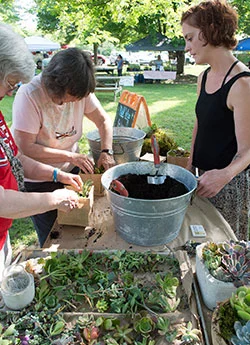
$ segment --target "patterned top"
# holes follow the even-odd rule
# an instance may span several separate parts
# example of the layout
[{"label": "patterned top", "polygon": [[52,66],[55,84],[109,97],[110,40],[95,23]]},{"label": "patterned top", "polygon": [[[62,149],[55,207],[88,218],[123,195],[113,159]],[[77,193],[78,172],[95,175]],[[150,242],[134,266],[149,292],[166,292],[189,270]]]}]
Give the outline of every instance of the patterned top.
[{"label": "patterned top", "polygon": [[[15,157],[18,151],[17,147],[15,143],[8,127],[1,112],[0,113],[0,185],[5,189],[18,190],[18,184],[12,170],[11,164],[9,160],[8,155],[5,148],[7,146]],[[12,220],[7,218],[0,218],[0,250],[1,250],[5,242],[8,231],[12,224]]]}]

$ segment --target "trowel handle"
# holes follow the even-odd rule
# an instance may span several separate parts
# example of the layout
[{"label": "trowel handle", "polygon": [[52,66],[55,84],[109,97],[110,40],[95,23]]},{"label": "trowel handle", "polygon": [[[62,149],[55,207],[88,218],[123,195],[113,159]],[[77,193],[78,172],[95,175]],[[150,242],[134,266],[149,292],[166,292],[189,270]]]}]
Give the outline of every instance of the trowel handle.
[{"label": "trowel handle", "polygon": [[155,135],[152,135],[151,138],[151,146],[154,157],[154,163],[157,168],[160,166],[160,159],[159,146],[157,141]]},{"label": "trowel handle", "polygon": [[116,180],[112,180],[112,182],[110,184],[110,189],[115,191],[119,193],[122,196],[128,197],[129,195],[127,189],[125,187],[120,181]]}]

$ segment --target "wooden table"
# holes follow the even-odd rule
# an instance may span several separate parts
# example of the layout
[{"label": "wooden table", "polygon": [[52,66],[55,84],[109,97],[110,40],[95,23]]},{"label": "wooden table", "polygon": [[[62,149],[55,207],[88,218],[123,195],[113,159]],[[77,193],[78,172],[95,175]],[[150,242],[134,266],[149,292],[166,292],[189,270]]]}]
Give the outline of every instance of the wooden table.
[{"label": "wooden table", "polygon": [[[177,238],[171,242],[161,246],[153,247],[142,247],[127,242],[120,237],[115,231],[111,209],[106,196],[95,199],[94,208],[90,218],[89,226],[85,228],[72,226],[60,225],[56,221],[45,243],[43,248],[48,248],[45,250],[70,249],[81,249],[85,248],[89,250],[121,250],[146,251],[150,250],[154,252],[168,252],[170,249],[175,251],[187,241],[192,240],[200,242],[213,241],[217,242],[229,239],[237,240],[230,226],[210,202],[206,199],[195,197],[192,205],[189,205],[179,234]],[[195,276],[195,258],[191,258],[194,275],[194,294],[197,301],[197,307],[200,317],[200,322],[202,326],[206,345],[212,345],[210,332],[212,312],[206,308],[203,303]],[[193,237],[189,228],[190,224],[199,224],[203,225],[207,233],[206,238],[197,238]]]},{"label": "wooden table", "polygon": [[96,66],[94,67],[96,72],[97,73],[102,72],[106,72],[108,74],[113,74],[114,72],[117,68],[116,66]]},{"label": "wooden table", "polygon": [[120,78],[121,77],[112,75],[108,76],[104,75],[105,76],[97,75],[96,78],[96,86],[95,90],[98,92],[114,92],[114,101],[116,101],[117,95],[121,93],[122,89],[122,86],[120,86]]}]

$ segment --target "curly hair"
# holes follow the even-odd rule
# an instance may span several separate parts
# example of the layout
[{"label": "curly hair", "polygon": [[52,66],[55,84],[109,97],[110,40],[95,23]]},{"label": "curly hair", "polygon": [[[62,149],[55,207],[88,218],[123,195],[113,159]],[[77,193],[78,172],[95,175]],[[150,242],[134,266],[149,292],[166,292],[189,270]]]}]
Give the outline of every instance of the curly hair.
[{"label": "curly hair", "polygon": [[57,97],[60,98],[64,97],[66,93],[79,99],[86,97],[90,93],[95,91],[95,76],[93,64],[89,54],[77,48],[68,48],[68,49],[60,51],[53,56],[49,64],[42,73],[42,81],[48,93],[52,94]]},{"label": "curly hair", "polygon": [[235,9],[228,5],[226,1],[222,0],[213,0],[209,1],[205,1],[195,6],[193,6],[183,13],[181,19],[181,24],[186,23],[192,26],[200,29],[206,44],[210,44],[214,46],[223,46],[229,49],[233,49],[237,44],[237,40],[235,36],[235,33],[238,27],[238,15]]}]

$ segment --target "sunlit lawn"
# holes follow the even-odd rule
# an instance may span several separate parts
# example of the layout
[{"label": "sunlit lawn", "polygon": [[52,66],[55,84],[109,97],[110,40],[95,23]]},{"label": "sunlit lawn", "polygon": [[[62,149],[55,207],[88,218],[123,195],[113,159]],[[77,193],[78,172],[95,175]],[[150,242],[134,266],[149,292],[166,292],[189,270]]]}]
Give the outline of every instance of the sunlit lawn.
[{"label": "sunlit lawn", "polygon": [[[122,88],[144,96],[148,105],[151,121],[161,127],[168,128],[173,134],[176,143],[186,149],[190,148],[192,129],[195,117],[194,112],[196,97],[196,84],[184,84],[170,83],[146,84],[137,84],[133,87],[126,87]],[[29,246],[33,244],[37,244],[37,238],[32,223],[28,217],[24,219],[14,220],[10,233],[12,243],[14,251],[22,249],[22,246]],[[96,93],[96,94],[104,108],[113,120],[116,114],[117,104],[114,100],[112,93]],[[1,102],[0,108],[6,119],[9,125],[11,125],[11,110],[13,97],[5,97]],[[186,74],[190,74],[197,75],[203,67],[188,66],[185,71]],[[84,128],[84,133],[95,129],[94,124],[86,119],[83,124]],[[81,142],[81,150],[88,153],[88,144],[83,135]]]}]

